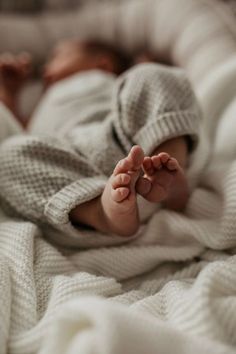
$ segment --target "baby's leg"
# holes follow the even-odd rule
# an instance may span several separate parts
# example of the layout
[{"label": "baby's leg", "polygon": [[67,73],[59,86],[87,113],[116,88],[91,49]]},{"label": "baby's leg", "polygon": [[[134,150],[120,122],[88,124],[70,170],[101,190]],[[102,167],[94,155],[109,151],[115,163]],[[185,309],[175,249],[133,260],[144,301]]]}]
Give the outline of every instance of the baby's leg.
[{"label": "baby's leg", "polygon": [[[176,159],[172,158],[166,153],[160,153],[159,150],[162,151],[162,145],[157,149],[152,157],[145,157],[142,149],[138,146],[134,146],[126,158],[118,162],[113,172],[106,185],[102,195],[88,202],[81,204],[71,211],[70,216],[70,220],[75,224],[83,224],[91,226],[100,231],[107,233],[114,233],[123,236],[131,236],[137,231],[140,223],[137,202],[137,193],[141,194],[144,198],[152,202],[163,202],[165,206],[176,210],[184,207],[188,198],[188,189],[184,171]],[[170,151],[175,146],[177,150],[177,155],[181,154],[181,161],[183,155],[181,150],[185,148],[184,138],[178,138],[168,143],[163,144],[163,148]],[[141,177],[141,169],[142,165],[145,172],[145,176]]]},{"label": "baby's leg", "polygon": [[[187,136],[191,148],[197,139],[201,117],[197,102],[188,79],[183,71],[155,64],[143,64],[135,67],[120,78],[117,89],[117,108],[115,113],[117,118],[114,122],[117,137],[126,149],[132,143],[141,146],[146,156],[143,164],[144,176],[137,182],[137,192],[152,202],[164,202],[166,206],[176,209],[180,209],[184,207],[188,198],[188,190],[184,170],[187,164],[189,150],[187,144]],[[146,189],[148,181],[151,185],[150,190]]]}]

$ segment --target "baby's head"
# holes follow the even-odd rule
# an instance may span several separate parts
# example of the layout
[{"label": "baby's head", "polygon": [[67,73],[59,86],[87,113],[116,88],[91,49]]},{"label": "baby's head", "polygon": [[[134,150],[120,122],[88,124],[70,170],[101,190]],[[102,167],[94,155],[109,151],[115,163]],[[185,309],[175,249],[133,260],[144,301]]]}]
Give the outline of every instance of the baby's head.
[{"label": "baby's head", "polygon": [[98,69],[113,73],[118,75],[129,68],[131,62],[127,55],[126,55],[120,50],[112,46],[96,41],[87,41],[81,42],[72,40],[61,43],[55,47],[50,58],[46,64],[44,70],[44,77],[46,84],[50,85],[73,74],[88,70]]}]

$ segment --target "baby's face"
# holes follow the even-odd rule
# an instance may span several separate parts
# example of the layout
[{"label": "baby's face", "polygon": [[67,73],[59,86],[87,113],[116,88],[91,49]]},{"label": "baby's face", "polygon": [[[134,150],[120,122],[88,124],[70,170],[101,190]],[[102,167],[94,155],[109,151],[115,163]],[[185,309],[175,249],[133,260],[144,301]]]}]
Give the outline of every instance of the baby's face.
[{"label": "baby's face", "polygon": [[48,86],[69,76],[73,74],[88,70],[97,69],[102,69],[106,70],[105,66],[111,65],[111,69],[106,71],[111,71],[114,69],[112,67],[113,63],[109,63],[110,59],[103,56],[97,55],[93,55],[88,51],[86,49],[83,44],[75,41],[67,41],[61,43],[55,47],[49,59],[44,68],[43,76],[46,86]]},{"label": "baby's face", "polygon": [[88,53],[87,53],[82,44],[74,41],[68,41],[61,43],[54,48],[50,57],[44,68],[43,76],[45,81],[46,85],[50,85],[75,73],[87,70],[94,69],[95,65],[92,56]]}]

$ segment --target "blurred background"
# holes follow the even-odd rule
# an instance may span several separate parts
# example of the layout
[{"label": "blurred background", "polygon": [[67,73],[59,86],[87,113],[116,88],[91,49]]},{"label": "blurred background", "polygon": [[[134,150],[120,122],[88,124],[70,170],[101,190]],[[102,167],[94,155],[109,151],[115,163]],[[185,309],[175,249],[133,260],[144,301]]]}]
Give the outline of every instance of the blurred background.
[{"label": "blurred background", "polygon": [[[104,1],[111,2],[111,0],[19,0],[0,0],[0,12],[6,12],[29,13],[36,13],[42,11],[64,11],[65,9],[69,10],[77,8],[84,4],[92,3],[96,1],[99,2]],[[117,2],[120,1],[126,1],[124,0],[112,0]]]},{"label": "blurred background", "polygon": [[87,39],[94,38],[117,45],[127,52],[132,54],[140,48],[147,48],[153,51],[158,61],[175,65],[182,66],[187,72],[196,90],[200,91],[199,85],[205,76],[217,65],[236,53],[236,0],[0,0],[0,54],[5,52],[17,54],[21,51],[29,52],[33,59],[33,75],[31,80],[22,92],[22,96],[20,101],[22,116],[29,117],[32,113],[42,93],[42,86],[40,80],[41,69],[53,46],[62,40],[70,38]]},{"label": "blurred background", "polygon": [[[12,12],[25,14],[28,13],[36,13],[44,11],[59,11],[70,10],[75,9],[81,6],[89,3],[100,2],[121,2],[126,0],[0,0],[0,12]],[[232,11],[236,12],[236,0],[221,0],[228,3],[232,7]],[[135,0],[138,1],[140,0]]]}]

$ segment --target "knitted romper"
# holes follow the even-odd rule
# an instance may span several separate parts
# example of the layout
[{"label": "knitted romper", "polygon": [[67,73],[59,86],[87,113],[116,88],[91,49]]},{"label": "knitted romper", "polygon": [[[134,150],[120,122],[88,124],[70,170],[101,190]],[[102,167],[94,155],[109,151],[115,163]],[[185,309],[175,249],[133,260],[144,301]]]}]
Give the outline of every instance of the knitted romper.
[{"label": "knitted romper", "polygon": [[[65,80],[51,89],[36,113],[37,119],[33,119],[33,128],[34,136],[19,136],[8,139],[0,146],[0,202],[5,211],[12,216],[17,216],[37,223],[44,227],[58,231],[71,236],[76,242],[69,242],[70,237],[68,235],[66,243],[84,245],[69,219],[69,213],[76,206],[92,199],[101,194],[108,179],[118,161],[127,155],[132,145],[139,144],[148,156],[158,145],[171,138],[185,135],[190,137],[193,146],[196,146],[201,115],[196,99],[189,82],[182,70],[155,64],[141,64],[131,69],[116,79],[109,74],[98,71],[86,72]],[[73,83],[73,93],[69,98],[67,88]]]}]

